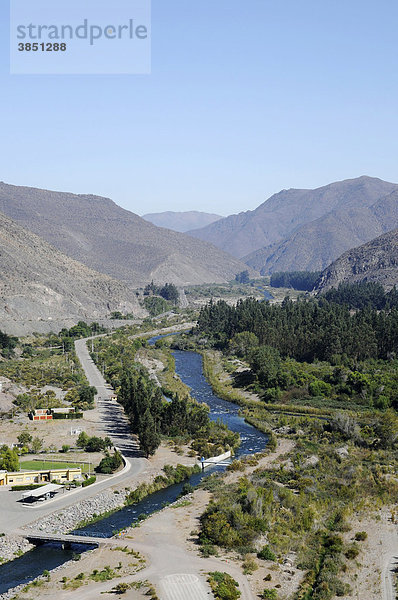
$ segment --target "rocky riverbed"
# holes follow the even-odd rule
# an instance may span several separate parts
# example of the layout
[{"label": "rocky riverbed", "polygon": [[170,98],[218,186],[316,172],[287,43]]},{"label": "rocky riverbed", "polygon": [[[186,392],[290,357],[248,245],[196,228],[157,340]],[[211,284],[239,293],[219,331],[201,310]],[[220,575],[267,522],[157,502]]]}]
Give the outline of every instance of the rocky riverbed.
[{"label": "rocky riverbed", "polygon": [[0,536],[0,564],[14,559],[35,547],[22,537],[11,535]]},{"label": "rocky riverbed", "polygon": [[76,528],[78,524],[82,523],[102,514],[119,508],[123,506],[128,492],[125,490],[118,490],[114,491],[104,491],[93,497],[78,502],[74,505],[42,518],[24,527],[28,531],[32,531],[55,534],[58,533],[62,534],[67,533]]},{"label": "rocky riverbed", "polygon": [[[35,521],[24,528],[27,532],[31,531],[38,532],[56,534],[62,534],[67,533],[74,529],[78,524],[91,519],[96,516],[123,507],[128,491],[124,490],[104,491],[93,497],[76,503],[76,504]],[[0,536],[0,563],[11,561],[34,548],[25,538],[15,535]]]}]

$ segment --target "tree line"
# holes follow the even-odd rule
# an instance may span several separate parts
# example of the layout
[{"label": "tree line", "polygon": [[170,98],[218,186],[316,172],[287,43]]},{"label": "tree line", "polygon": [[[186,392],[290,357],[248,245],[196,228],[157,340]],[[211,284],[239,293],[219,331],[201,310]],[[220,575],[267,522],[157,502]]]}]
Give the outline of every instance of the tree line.
[{"label": "tree line", "polygon": [[162,286],[156,285],[153,281],[144,288],[144,295],[147,296],[153,295],[161,297],[175,305],[177,305],[179,300],[179,293],[177,287],[171,283],[167,283]]},{"label": "tree line", "polygon": [[173,437],[179,436],[194,440],[192,444],[193,449],[206,456],[212,455],[214,451],[218,451],[220,444],[222,449],[239,445],[239,436],[229,431],[223,424],[210,421],[209,416],[209,409],[207,405],[197,403],[185,397],[179,397],[176,393],[169,402],[164,400],[161,388],[157,387],[142,369],[132,367],[124,370],[122,374],[118,400],[124,408],[130,422],[132,432],[138,435],[140,442],[140,447],[147,457],[155,453],[160,444],[162,436]]},{"label": "tree line", "polygon": [[18,337],[11,336],[0,330],[0,352],[2,356],[6,358],[10,357],[13,353],[14,348],[16,347],[18,341]]},{"label": "tree line", "polygon": [[395,286],[388,292],[385,291],[382,285],[376,282],[361,282],[353,284],[345,283],[340,283],[337,289],[333,288],[329,290],[322,295],[325,299],[331,302],[346,306],[353,309],[359,309],[370,308],[378,310],[388,310],[398,307],[398,292]]},{"label": "tree line", "polygon": [[315,285],[321,274],[321,271],[316,271],[312,272],[306,271],[296,271],[294,272],[274,272],[270,278],[270,286],[277,288],[291,288],[302,291],[311,291],[314,289]]},{"label": "tree line", "polygon": [[281,356],[294,358],[299,361],[311,362],[318,360],[333,361],[336,355],[345,355],[356,360],[377,359],[386,359],[395,356],[398,348],[398,308],[379,311],[369,308],[365,308],[352,313],[347,306],[330,302],[324,299],[293,302],[286,298],[281,305],[272,305],[249,298],[238,302],[236,306],[229,306],[225,301],[211,302],[200,311],[196,332],[207,335],[220,349],[226,348],[233,337],[238,333],[245,332],[253,333],[257,338],[260,345],[266,345],[277,349]]}]

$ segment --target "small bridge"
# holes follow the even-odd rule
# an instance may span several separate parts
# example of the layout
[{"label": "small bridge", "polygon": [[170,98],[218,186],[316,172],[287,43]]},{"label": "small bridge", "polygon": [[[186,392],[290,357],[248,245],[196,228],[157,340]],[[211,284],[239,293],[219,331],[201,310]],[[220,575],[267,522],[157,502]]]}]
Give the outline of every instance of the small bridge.
[{"label": "small bridge", "polygon": [[227,462],[223,462],[231,458],[231,451],[227,451],[227,452],[221,455],[214,457],[206,458],[208,459],[202,458],[198,463],[198,464],[203,470],[207,467],[209,466],[220,465],[228,465],[231,463]]},{"label": "small bridge", "polygon": [[74,544],[82,544],[97,547],[101,545],[105,545],[106,542],[110,542],[108,538],[98,538],[81,535],[63,534],[53,534],[34,532],[36,533],[30,533],[25,535],[26,539],[31,543],[35,545],[40,545],[45,543],[54,542],[60,543],[64,547],[68,547]]}]

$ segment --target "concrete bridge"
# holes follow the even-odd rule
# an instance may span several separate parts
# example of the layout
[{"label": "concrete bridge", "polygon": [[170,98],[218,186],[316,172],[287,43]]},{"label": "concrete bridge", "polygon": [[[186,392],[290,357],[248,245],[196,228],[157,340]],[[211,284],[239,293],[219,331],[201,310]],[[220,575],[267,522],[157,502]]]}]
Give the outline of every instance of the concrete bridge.
[{"label": "concrete bridge", "polygon": [[25,534],[26,539],[31,543],[35,545],[39,545],[50,542],[56,542],[61,543],[63,547],[67,547],[73,544],[83,544],[98,547],[112,541],[108,538],[99,538],[81,535],[63,534],[52,534],[36,532]]}]

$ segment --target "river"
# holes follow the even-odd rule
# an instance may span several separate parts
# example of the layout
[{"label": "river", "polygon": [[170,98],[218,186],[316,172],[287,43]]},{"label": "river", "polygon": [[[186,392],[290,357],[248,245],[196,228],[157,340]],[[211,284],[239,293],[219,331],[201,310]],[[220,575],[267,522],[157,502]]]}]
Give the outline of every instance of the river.
[{"label": "river", "polygon": [[[199,353],[184,351],[173,351],[176,367],[176,372],[184,383],[190,387],[192,397],[201,402],[205,402],[210,408],[210,419],[215,420],[219,419],[233,431],[239,433],[241,438],[241,444],[236,453],[237,457],[258,452],[264,449],[267,442],[267,436],[245,422],[243,418],[239,416],[239,407],[235,404],[223,400],[214,394],[203,373],[202,357]],[[72,558],[72,554],[87,549],[87,547],[77,546],[68,551],[62,549],[59,544],[45,544],[34,549],[18,559],[0,566],[0,594],[22,583],[27,583],[47,570],[51,570]],[[95,537],[112,537],[115,531],[131,526],[143,515],[149,515],[160,509],[166,504],[175,501],[181,493],[184,482],[150,495],[140,502],[132,506],[127,506],[97,522],[78,530],[73,533]],[[217,466],[205,469],[204,473],[194,474],[188,481],[194,486],[198,484],[203,477],[215,471],[225,470],[226,466]],[[157,336],[148,341],[153,345],[161,336]]]}]

